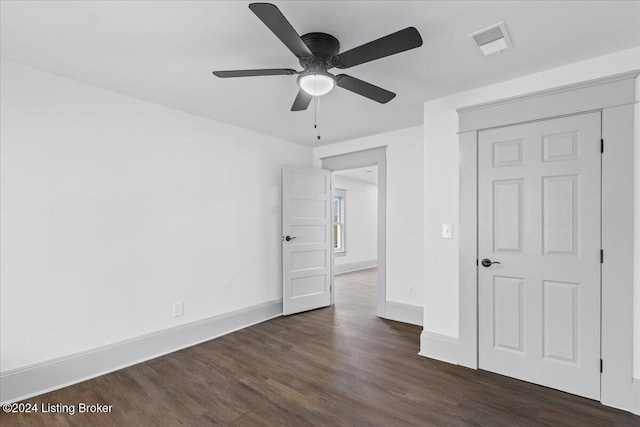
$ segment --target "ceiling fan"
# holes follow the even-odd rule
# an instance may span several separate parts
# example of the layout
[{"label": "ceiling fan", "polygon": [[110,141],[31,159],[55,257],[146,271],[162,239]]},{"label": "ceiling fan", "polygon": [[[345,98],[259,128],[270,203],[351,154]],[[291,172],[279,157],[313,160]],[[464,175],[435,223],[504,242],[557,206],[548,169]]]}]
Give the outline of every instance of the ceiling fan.
[{"label": "ceiling fan", "polygon": [[326,33],[314,32],[300,36],[276,6],[269,3],[251,3],[249,8],[289,49],[298,59],[304,71],[297,71],[293,69],[265,69],[222,71],[213,71],[214,75],[221,78],[284,75],[298,75],[297,82],[300,88],[290,111],[299,111],[306,110],[314,96],[322,96],[337,86],[381,103],[388,103],[396,94],[364,81],[345,74],[333,75],[327,71],[333,67],[344,69],[422,46],[422,39],[418,31],[412,26],[339,54],[341,45],[336,38]]}]

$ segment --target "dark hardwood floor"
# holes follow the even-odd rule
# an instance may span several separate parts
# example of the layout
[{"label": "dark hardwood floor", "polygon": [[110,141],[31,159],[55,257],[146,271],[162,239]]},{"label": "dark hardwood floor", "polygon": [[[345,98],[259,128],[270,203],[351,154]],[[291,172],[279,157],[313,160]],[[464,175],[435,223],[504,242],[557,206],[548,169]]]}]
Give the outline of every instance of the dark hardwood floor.
[{"label": "dark hardwood floor", "polygon": [[32,402],[57,404],[100,403],[114,406],[109,414],[0,414],[0,425],[59,426],[209,426],[354,425],[405,426],[640,426],[640,417],[603,406],[597,402],[486,372],[467,369],[418,356],[420,327],[380,319],[375,316],[375,269],[339,275],[336,281],[336,306],[269,321],[190,348],[28,400]]}]

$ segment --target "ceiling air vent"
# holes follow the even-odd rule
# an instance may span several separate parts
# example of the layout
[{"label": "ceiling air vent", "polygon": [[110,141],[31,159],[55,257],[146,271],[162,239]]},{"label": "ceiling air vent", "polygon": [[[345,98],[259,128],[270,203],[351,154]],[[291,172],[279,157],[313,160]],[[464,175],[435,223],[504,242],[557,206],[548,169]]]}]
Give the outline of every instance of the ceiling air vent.
[{"label": "ceiling air vent", "polygon": [[501,52],[512,47],[511,40],[505,26],[504,22],[501,22],[470,34],[467,37],[472,37],[485,56]]}]

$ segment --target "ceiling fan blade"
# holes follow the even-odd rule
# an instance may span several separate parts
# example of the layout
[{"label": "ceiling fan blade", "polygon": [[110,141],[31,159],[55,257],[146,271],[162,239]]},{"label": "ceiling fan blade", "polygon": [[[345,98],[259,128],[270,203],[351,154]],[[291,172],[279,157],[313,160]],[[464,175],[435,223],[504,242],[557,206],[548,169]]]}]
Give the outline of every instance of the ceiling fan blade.
[{"label": "ceiling fan blade", "polygon": [[253,3],[248,6],[260,20],[284,43],[295,56],[299,58],[304,57],[313,57],[312,53],[289,22],[275,5],[268,3]]},{"label": "ceiling fan blade", "polygon": [[254,69],[252,70],[242,70],[220,71],[213,71],[214,75],[220,78],[241,77],[266,76],[281,75],[291,75],[299,73],[295,70],[291,69]]},{"label": "ceiling fan blade", "polygon": [[388,102],[394,98],[396,94],[374,85],[356,78],[344,74],[336,75],[336,81],[338,86],[363,96],[383,104]]},{"label": "ceiling fan blade", "polygon": [[304,91],[305,90],[300,89],[292,106],[291,111],[302,111],[307,109],[309,105],[313,98],[313,96]]},{"label": "ceiling fan blade", "polygon": [[347,51],[338,55],[333,59],[335,67],[343,69],[348,68],[408,50],[422,46],[423,41],[417,29],[413,27],[409,27]]}]

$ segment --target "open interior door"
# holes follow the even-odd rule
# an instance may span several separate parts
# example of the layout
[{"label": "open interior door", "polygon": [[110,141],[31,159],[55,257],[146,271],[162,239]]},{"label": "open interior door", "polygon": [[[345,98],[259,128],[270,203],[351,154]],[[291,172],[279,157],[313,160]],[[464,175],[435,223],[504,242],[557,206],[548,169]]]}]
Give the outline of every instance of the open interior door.
[{"label": "open interior door", "polygon": [[332,218],[331,213],[331,174],[328,170],[286,165],[283,169],[283,200],[282,205],[283,231],[282,244],[283,266],[283,314],[287,315],[331,305]]}]

